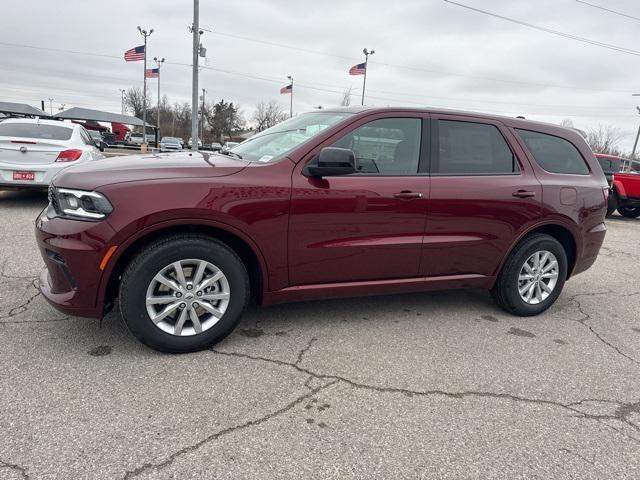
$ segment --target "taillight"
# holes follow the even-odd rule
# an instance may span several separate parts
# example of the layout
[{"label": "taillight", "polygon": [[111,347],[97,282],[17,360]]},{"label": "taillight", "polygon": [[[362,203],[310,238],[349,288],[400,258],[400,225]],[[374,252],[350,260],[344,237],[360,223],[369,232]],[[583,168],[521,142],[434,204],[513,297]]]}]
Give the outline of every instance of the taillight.
[{"label": "taillight", "polygon": [[75,161],[80,159],[84,151],[77,149],[71,149],[65,150],[60,152],[55,162],[68,162]]}]

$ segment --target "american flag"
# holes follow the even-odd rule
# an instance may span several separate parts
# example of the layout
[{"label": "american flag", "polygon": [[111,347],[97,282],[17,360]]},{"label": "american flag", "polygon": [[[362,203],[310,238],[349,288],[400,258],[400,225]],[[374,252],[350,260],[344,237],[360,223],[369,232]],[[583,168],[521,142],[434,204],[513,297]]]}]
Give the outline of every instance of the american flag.
[{"label": "american flag", "polygon": [[134,61],[139,61],[144,59],[145,51],[145,45],[139,46],[128,50],[124,53],[124,57],[125,61],[129,62]]},{"label": "american flag", "polygon": [[293,85],[291,84],[281,88],[280,91],[281,94],[288,94],[292,93],[292,91]]},{"label": "american flag", "polygon": [[153,68],[151,69],[147,69],[145,73],[146,78],[158,78],[159,76],[159,68]]},{"label": "american flag", "polygon": [[366,72],[366,63],[361,63],[355,65],[350,68],[349,73],[351,75],[364,75]]}]

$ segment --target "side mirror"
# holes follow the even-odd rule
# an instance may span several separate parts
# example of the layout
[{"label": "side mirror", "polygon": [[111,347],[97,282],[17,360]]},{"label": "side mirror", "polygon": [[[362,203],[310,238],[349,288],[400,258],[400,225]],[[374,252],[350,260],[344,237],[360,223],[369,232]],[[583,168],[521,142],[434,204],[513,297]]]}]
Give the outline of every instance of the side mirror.
[{"label": "side mirror", "polygon": [[356,172],[356,166],[355,155],[353,151],[349,149],[330,147],[325,147],[320,152],[317,158],[311,161],[305,168],[303,172],[306,176],[322,177],[327,176],[335,176],[352,174]]}]

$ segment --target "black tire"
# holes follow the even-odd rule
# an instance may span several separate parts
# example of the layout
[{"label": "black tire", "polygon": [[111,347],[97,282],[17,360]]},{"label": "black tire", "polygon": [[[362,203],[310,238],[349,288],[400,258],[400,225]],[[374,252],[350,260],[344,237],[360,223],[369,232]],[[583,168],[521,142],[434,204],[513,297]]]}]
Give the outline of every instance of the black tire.
[{"label": "black tire", "polygon": [[615,191],[616,190],[611,190],[609,195],[607,208],[606,217],[610,217],[616,210],[618,208],[618,204],[619,204],[617,195]]},{"label": "black tire", "polygon": [[629,218],[637,218],[640,214],[640,207],[617,207],[618,212],[624,217]]},{"label": "black tire", "polygon": [[[508,312],[520,316],[531,316],[539,314],[548,309],[557,299],[562,291],[567,275],[567,256],[563,246],[553,237],[543,234],[533,234],[524,238],[513,250],[504,265],[491,292],[494,299],[499,306]],[[527,303],[521,298],[518,289],[518,279],[522,266],[531,255],[540,250],[545,250],[554,254],[558,262],[558,278],[554,289],[546,299],[535,305]]]},{"label": "black tire", "polygon": [[[169,236],[147,246],[137,254],[124,271],[119,293],[120,308],[125,323],[134,336],[146,345],[156,350],[169,353],[186,353],[205,349],[220,341],[233,331],[247,306],[250,295],[250,286],[249,279],[245,266],[236,253],[223,243],[209,237],[193,234]],[[214,325],[201,333],[189,336],[176,336],[162,330],[153,323],[147,311],[145,302],[147,289],[155,275],[170,263],[186,259],[197,259],[209,262],[219,268],[226,276],[231,294],[224,314]]]}]

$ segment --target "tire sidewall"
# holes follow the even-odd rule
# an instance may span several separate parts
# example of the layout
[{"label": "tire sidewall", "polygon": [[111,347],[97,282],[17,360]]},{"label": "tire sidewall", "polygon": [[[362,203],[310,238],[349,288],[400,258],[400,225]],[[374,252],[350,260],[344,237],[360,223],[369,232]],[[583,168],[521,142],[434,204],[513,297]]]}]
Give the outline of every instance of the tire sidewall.
[{"label": "tire sidewall", "polygon": [[[506,277],[503,284],[505,289],[503,293],[505,298],[516,314],[523,316],[530,316],[539,314],[546,310],[553,305],[561,293],[567,277],[567,258],[566,253],[563,247],[557,240],[552,237],[546,235],[526,242],[518,249],[510,260],[508,267],[504,273]],[[555,287],[551,294],[543,301],[538,304],[532,305],[525,302],[520,296],[518,289],[518,280],[521,268],[526,260],[537,251],[542,251],[543,249],[554,254],[558,262],[559,268],[559,276]]]},{"label": "tire sidewall", "polygon": [[[145,344],[160,351],[179,353],[200,350],[208,347],[225,337],[235,328],[248,302],[249,293],[247,272],[239,258],[229,249],[219,243],[197,238],[167,242],[144,252],[139,261],[132,263],[125,273],[120,291],[121,312],[127,326],[132,333]],[[154,324],[148,314],[145,301],[148,287],[155,275],[173,262],[186,259],[195,259],[204,260],[213,264],[223,272],[229,282],[230,294],[229,303],[225,312],[217,323],[201,334],[183,337],[172,335],[163,331]]]}]

